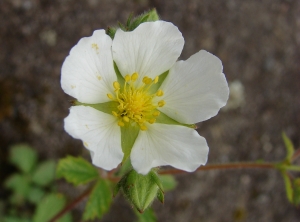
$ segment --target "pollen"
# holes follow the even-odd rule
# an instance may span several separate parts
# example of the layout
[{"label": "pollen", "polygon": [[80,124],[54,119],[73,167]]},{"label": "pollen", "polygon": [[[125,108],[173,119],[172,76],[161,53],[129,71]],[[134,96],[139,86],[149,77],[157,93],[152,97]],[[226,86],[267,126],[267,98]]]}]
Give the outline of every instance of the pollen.
[{"label": "pollen", "polygon": [[156,109],[165,105],[165,101],[161,100],[157,103],[153,102],[155,97],[159,97],[163,96],[164,92],[160,89],[154,93],[150,90],[152,86],[158,82],[159,78],[158,76],[153,79],[147,76],[143,77],[142,82],[139,86],[136,81],[139,79],[139,74],[135,71],[132,75],[127,74],[124,78],[124,85],[121,86],[119,82],[116,81],[112,83],[114,89],[115,95],[107,94],[108,98],[113,101],[118,102],[117,110],[112,111],[112,115],[116,117],[118,120],[117,124],[121,127],[125,127],[126,124],[131,123],[136,123],[140,128],[140,130],[144,131],[148,129],[146,124],[152,124],[156,122],[156,118],[160,115],[160,112]]}]

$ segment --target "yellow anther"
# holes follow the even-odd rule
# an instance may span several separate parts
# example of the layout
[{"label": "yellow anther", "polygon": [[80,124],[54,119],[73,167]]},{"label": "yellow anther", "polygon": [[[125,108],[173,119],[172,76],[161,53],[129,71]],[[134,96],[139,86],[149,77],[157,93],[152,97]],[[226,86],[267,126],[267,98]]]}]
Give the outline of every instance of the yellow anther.
[{"label": "yellow anther", "polygon": [[163,107],[165,105],[165,101],[163,100],[162,100],[158,102],[158,106],[161,107]]},{"label": "yellow anther", "polygon": [[118,124],[121,128],[122,127],[125,125],[122,121],[119,121]]},{"label": "yellow anther", "polygon": [[134,117],[139,120],[142,118],[140,115],[135,115]]},{"label": "yellow anther", "polygon": [[120,89],[120,85],[116,80],[113,84],[113,87],[116,89],[114,90],[119,90]]},{"label": "yellow anther", "polygon": [[157,119],[153,118],[147,121],[151,124],[152,124],[156,122],[156,120]]},{"label": "yellow anther", "polygon": [[140,129],[143,131],[147,130],[147,127],[144,125],[140,125]]},{"label": "yellow anther", "polygon": [[156,93],[156,96],[161,97],[159,96],[163,96],[164,92],[162,90],[158,90]]},{"label": "yellow anther", "polygon": [[152,79],[146,76],[146,77],[143,78],[143,83],[147,84],[145,85],[151,84],[152,80]]},{"label": "yellow anther", "polygon": [[107,94],[107,96],[109,99],[113,99],[114,98],[111,94]]},{"label": "yellow anther", "polygon": [[113,116],[118,117],[118,116],[117,112],[113,111],[112,112]]},{"label": "yellow anther", "polygon": [[129,122],[130,119],[126,116],[124,116],[123,119],[125,122]]},{"label": "yellow anther", "polygon": [[138,73],[136,72],[132,74],[131,79],[132,81],[136,81],[138,78]]},{"label": "yellow anther", "polygon": [[152,115],[156,117],[160,115],[160,112],[159,111],[155,111],[155,113],[154,111]]},{"label": "yellow anther", "polygon": [[131,78],[129,74],[128,73],[125,77],[125,81],[128,82],[132,79]]},{"label": "yellow anther", "polygon": [[158,81],[159,79],[159,76],[156,76],[154,80],[155,85]]},{"label": "yellow anther", "polygon": [[142,118],[137,121],[140,123],[144,123],[145,121],[146,120]]}]

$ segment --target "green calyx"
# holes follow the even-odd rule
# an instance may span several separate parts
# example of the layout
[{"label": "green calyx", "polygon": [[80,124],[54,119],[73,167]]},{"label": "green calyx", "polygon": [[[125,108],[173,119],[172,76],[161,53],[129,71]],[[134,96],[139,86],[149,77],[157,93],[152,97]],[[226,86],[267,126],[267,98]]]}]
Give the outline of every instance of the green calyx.
[{"label": "green calyx", "polygon": [[129,14],[131,15],[129,16],[126,23],[124,24],[123,24],[119,22],[118,27],[108,27],[106,31],[106,34],[110,36],[113,39],[118,28],[120,28],[124,31],[132,31],[136,28],[141,24],[145,22],[153,22],[159,20],[159,17],[157,13],[156,9],[152,9],[148,11],[134,18],[133,19],[133,14]]},{"label": "green calyx", "polygon": [[117,185],[114,192],[115,196],[121,188],[123,193],[134,207],[142,214],[152,202],[157,197],[160,202],[164,203],[164,194],[162,185],[160,179],[155,171],[151,170],[147,175],[142,175],[133,170],[132,170],[125,174],[122,178]]}]

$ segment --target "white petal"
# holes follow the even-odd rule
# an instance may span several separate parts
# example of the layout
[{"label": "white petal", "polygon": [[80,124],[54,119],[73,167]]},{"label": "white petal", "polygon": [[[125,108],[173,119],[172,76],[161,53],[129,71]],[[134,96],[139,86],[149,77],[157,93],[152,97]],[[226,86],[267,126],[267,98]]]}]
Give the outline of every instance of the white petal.
[{"label": "white petal", "polygon": [[184,40],[181,33],[176,26],[175,27],[172,23],[162,21],[148,22],[140,24],[133,32],[125,32],[120,29],[117,30],[112,46],[113,58],[123,76],[136,72],[140,75],[139,81],[145,76],[153,78],[170,69],[174,64],[180,55],[184,44]]},{"label": "white petal", "polygon": [[64,61],[61,72],[61,85],[64,91],[71,96],[76,98],[81,102],[93,104],[97,103],[101,103],[109,101],[107,94],[109,93],[113,93],[113,88],[112,83],[117,80],[116,74],[114,72],[112,55],[111,50],[112,41],[110,37],[106,35],[104,30],[96,30],[92,36],[83,38],[71,49],[70,54]]},{"label": "white petal", "polygon": [[161,87],[164,92],[164,96],[159,98],[166,101],[166,105],[159,109],[170,117],[182,123],[191,124],[206,120],[216,115],[221,107],[225,105],[227,101],[229,93],[228,85],[225,77],[222,71],[223,67],[221,61],[215,56],[203,50],[195,54],[185,61],[179,61],[173,66]]},{"label": "white petal", "polygon": [[194,129],[176,125],[157,124],[147,125],[148,130],[140,132],[131,151],[131,161],[132,165],[137,172],[142,174],[146,174],[154,167],[159,166],[170,165],[176,168],[191,172],[197,169],[201,165],[205,164],[207,161],[208,151],[208,147],[205,139],[198,134]]},{"label": "white petal", "polygon": [[96,110],[90,107],[82,106],[74,106],[70,108],[70,112],[69,116],[65,118],[64,122],[65,122],[64,128],[69,134],[75,138],[80,139],[84,142],[84,146],[91,151],[93,164],[106,170],[110,170],[117,167],[122,160],[123,156],[121,145],[121,135],[120,128],[117,124],[117,119],[113,116]]}]

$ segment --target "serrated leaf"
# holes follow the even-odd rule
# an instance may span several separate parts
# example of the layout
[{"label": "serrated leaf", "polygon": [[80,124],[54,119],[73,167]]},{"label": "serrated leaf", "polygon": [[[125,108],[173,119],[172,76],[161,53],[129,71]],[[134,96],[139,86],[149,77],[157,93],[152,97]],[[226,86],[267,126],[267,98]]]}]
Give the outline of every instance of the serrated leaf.
[{"label": "serrated leaf", "polygon": [[136,222],[156,222],[157,220],[157,219],[154,212],[151,208],[149,208],[142,214],[136,211],[135,212],[135,213],[137,217],[138,218]]},{"label": "serrated leaf", "polygon": [[86,206],[85,209],[83,217],[84,220],[92,220],[96,218],[100,219],[109,209],[112,201],[112,194],[108,185],[106,181],[104,180],[99,179],[95,186],[94,187],[90,195]]},{"label": "serrated leaf", "polygon": [[18,144],[20,145],[16,145],[10,148],[10,157],[9,161],[13,164],[17,166],[22,172],[29,173],[34,167],[37,161],[37,155],[36,151],[31,148],[30,146],[23,144]]},{"label": "serrated leaf", "polygon": [[75,157],[69,156],[65,158],[60,160],[58,164],[56,173],[58,178],[64,177],[69,183],[71,183],[75,185],[85,184],[92,181],[93,180],[97,179],[99,176],[97,169],[87,161],[80,157]]},{"label": "serrated leaf", "polygon": [[164,191],[168,191],[172,190],[177,186],[177,182],[173,176],[171,175],[159,175],[160,179],[161,182],[164,189]]},{"label": "serrated leaf", "polygon": [[[64,196],[60,194],[55,193],[45,196],[43,199],[37,207],[35,213],[33,217],[33,222],[47,222],[59,212],[62,210],[65,205],[66,202]],[[64,215],[64,216],[57,220],[57,222],[71,222],[72,220],[70,213],[68,213]]]},{"label": "serrated leaf", "polygon": [[288,138],[284,132],[283,131],[282,136],[287,152],[286,159],[289,161],[291,161],[292,157],[294,153],[294,147],[292,141]]},{"label": "serrated leaf", "polygon": [[38,185],[43,186],[47,185],[53,181],[55,177],[55,171],[56,165],[55,161],[51,160],[47,161],[46,161],[38,165],[35,171],[34,171],[32,179],[34,183],[35,183]]},{"label": "serrated leaf", "polygon": [[31,187],[28,194],[27,198],[30,203],[34,204],[38,204],[42,199],[45,194],[45,193],[41,188],[35,187]]},{"label": "serrated leaf", "polygon": [[13,194],[10,199],[11,202],[18,205],[23,203],[25,199],[28,195],[30,188],[30,180],[28,176],[19,174],[14,174],[8,178],[5,182],[4,185],[5,187],[10,189],[13,190]]}]

